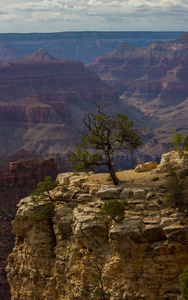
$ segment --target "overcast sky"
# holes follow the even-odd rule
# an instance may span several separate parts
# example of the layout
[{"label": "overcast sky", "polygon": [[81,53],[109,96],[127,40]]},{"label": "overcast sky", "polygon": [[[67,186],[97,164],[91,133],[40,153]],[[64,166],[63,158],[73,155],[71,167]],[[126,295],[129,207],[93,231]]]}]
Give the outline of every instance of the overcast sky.
[{"label": "overcast sky", "polygon": [[103,0],[39,0],[1,0],[0,13],[0,33],[17,32],[51,32],[74,31],[160,31],[188,31],[188,0],[115,0],[113,1]]}]

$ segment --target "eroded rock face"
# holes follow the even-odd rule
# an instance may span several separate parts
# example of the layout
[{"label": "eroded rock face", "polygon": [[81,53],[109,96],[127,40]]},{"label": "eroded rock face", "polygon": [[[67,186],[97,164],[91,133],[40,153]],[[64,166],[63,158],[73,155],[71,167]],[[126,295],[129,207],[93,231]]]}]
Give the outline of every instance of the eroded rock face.
[{"label": "eroded rock face", "polygon": [[11,221],[15,218],[15,216],[17,209],[17,204],[22,196],[24,197],[33,191],[36,187],[38,182],[44,180],[45,176],[51,176],[55,179],[58,173],[57,168],[57,164],[53,158],[44,160],[42,159],[29,159],[21,160],[14,162],[10,163],[9,168],[9,172],[2,174],[0,172],[0,244],[1,248],[0,261],[0,299],[10,299],[9,286],[6,277],[5,269],[7,262],[7,258],[8,254],[12,251],[14,244],[14,236],[12,233]]},{"label": "eroded rock face", "polygon": [[[118,190],[119,198],[127,192],[129,196],[125,211],[125,219],[117,225],[111,221],[105,221],[99,216],[100,208],[112,193],[112,187],[88,184],[90,175],[86,174],[77,177],[72,173],[58,175],[58,181],[65,183],[66,178],[70,178],[65,190],[59,185],[51,194],[55,200],[55,215],[52,220],[37,220],[33,217],[36,213],[36,207],[34,210],[29,198],[22,199],[15,219],[13,223],[13,231],[16,236],[15,248],[9,257],[7,270],[8,278],[11,288],[12,300],[33,299],[54,299],[81,300],[92,299],[92,290],[96,283],[95,279],[98,274],[96,266],[102,267],[102,278],[105,291],[111,292],[111,299],[132,300],[144,299],[148,300],[181,299],[179,287],[178,275],[183,271],[188,259],[188,242],[186,234],[186,226],[179,215],[171,209],[163,208],[156,201],[156,191],[148,201],[145,188],[142,194],[137,194],[136,201],[134,195],[136,189]],[[37,211],[42,208],[46,200],[38,202]],[[82,195],[94,196],[91,201],[87,202]],[[106,191],[105,200],[99,191]],[[75,180],[80,180],[79,186],[75,184]]]},{"label": "eroded rock face", "polygon": [[19,59],[0,62],[0,138],[2,142],[0,146],[0,154],[7,153],[11,153],[21,148],[34,152],[43,153],[49,149],[61,153],[68,149],[72,149],[81,136],[80,129],[83,123],[82,120],[86,110],[93,109],[95,101],[102,103],[108,99],[116,100],[116,92],[114,88],[109,87],[96,75],[85,69],[83,63],[54,58],[44,49],[40,49],[32,54]]},{"label": "eroded rock face", "polygon": [[161,161],[157,168],[157,172],[164,172],[168,170],[169,165],[170,165],[174,168],[178,170],[184,171],[182,170],[187,170],[188,158],[188,151],[184,151],[184,155],[179,154],[177,151],[172,151],[170,152],[164,153],[161,157]]},{"label": "eroded rock face", "polygon": [[144,152],[156,159],[157,156],[170,149],[168,141],[172,134],[172,130],[180,131],[187,135],[188,121],[187,115],[188,105],[188,86],[187,82],[188,62],[188,34],[186,33],[177,40],[165,43],[159,42],[155,42],[147,48],[140,48],[132,47],[126,43],[121,44],[111,53],[104,57],[100,57],[88,65],[88,69],[99,75],[101,79],[117,89],[121,98],[123,103],[128,103],[130,106],[135,107],[145,115],[151,118],[149,125],[153,125],[152,131],[153,136],[145,147]]}]

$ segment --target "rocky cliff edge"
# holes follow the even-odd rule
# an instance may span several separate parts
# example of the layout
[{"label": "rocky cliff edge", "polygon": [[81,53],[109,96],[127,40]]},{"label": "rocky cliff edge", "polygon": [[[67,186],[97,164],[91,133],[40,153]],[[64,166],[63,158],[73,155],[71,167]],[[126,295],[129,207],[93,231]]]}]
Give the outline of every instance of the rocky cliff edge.
[{"label": "rocky cliff edge", "polygon": [[[51,300],[58,299],[83,299],[99,299],[94,292],[100,285],[100,278],[105,292],[109,294],[109,299],[119,299],[136,300],[140,299],[151,300],[166,299],[170,300],[181,299],[178,277],[184,270],[188,262],[188,241],[186,233],[186,220],[173,209],[163,205],[164,192],[159,185],[151,187],[146,180],[145,187],[131,187],[128,182],[122,182],[120,186],[105,185],[93,180],[92,174],[81,173],[77,175],[73,173],[58,174],[59,185],[51,192],[55,207],[55,216],[49,220],[35,220],[36,212],[40,211],[48,200],[42,199],[34,209],[30,197],[20,200],[16,217],[13,223],[13,231],[16,236],[16,242],[13,252],[9,255],[7,268],[8,278],[11,288],[12,300],[43,299]],[[101,219],[99,214],[101,206],[110,199],[118,199],[124,204],[125,219],[119,224]],[[160,164],[157,171],[165,176],[164,170]],[[170,158],[167,154],[163,159],[163,167]],[[157,172],[152,170],[148,172],[153,176]]]}]

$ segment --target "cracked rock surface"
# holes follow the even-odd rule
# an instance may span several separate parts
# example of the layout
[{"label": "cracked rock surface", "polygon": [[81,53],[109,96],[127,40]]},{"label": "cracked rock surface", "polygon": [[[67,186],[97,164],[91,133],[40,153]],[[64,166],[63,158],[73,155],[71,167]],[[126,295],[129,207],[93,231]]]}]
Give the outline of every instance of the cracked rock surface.
[{"label": "cracked rock surface", "polygon": [[[102,267],[102,278],[105,290],[111,294],[110,299],[125,300],[136,300],[140,299],[151,300],[170,300],[181,299],[178,275],[183,272],[188,262],[188,241],[186,233],[186,223],[176,211],[159,204],[156,200],[163,193],[149,190],[152,196],[148,198],[147,186],[143,189],[131,189],[115,188],[111,186],[88,183],[90,175],[82,174],[71,179],[72,174],[61,174],[60,180],[69,182],[66,192],[61,190],[61,184],[52,192],[55,206],[55,216],[48,220],[37,220],[33,217],[36,211],[30,202],[28,197],[20,201],[16,217],[13,223],[13,231],[16,236],[15,248],[9,256],[7,270],[8,278],[11,288],[12,300],[58,300],[62,299],[71,300],[75,299],[80,300],[94,299],[90,289],[96,284],[95,279],[98,271],[93,272],[92,261]],[[120,224],[100,217],[100,207],[107,201],[115,197],[120,201],[124,201],[124,197],[120,194],[127,196],[127,201],[124,207],[124,219]],[[42,209],[46,200],[38,202],[37,210]]]}]

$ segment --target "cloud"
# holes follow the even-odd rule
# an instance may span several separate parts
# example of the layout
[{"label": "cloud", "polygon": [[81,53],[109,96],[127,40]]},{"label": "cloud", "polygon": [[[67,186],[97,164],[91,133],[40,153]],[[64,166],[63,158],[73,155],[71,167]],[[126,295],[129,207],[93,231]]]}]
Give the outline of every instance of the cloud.
[{"label": "cloud", "polygon": [[0,12],[0,21],[14,21],[19,18],[17,15],[11,14],[1,14]]},{"label": "cloud", "polygon": [[49,21],[56,21],[62,17],[62,14],[60,12],[56,12],[52,11],[47,13],[44,11],[37,12],[39,11],[32,13],[32,18],[27,19],[27,21],[31,22],[32,21],[40,21],[44,22]]},{"label": "cloud", "polygon": [[45,0],[41,2],[25,2],[21,3],[13,4],[10,5],[9,8],[15,10],[22,12],[23,11],[46,11],[62,9],[63,7],[63,5],[57,1],[54,0],[54,1]]},{"label": "cloud", "polygon": [[[2,0],[1,7],[3,14],[0,13],[0,24],[2,27],[4,21],[13,20],[16,26],[17,19],[21,20],[24,22],[30,23],[31,28],[39,26],[40,31],[46,31],[50,26],[46,23],[53,22],[54,29],[61,25],[72,30],[74,29],[74,22],[75,24],[75,30],[97,30],[103,30],[104,23],[106,22],[105,29],[112,30],[174,30],[173,27],[178,24],[184,31],[187,27],[188,1],[186,0],[115,0],[111,1],[107,0],[23,0]],[[132,28],[125,28],[125,24],[132,24]],[[167,27],[162,27],[165,23],[164,17],[166,18]],[[111,26],[112,21],[115,26],[115,28]],[[42,27],[40,27],[40,23],[43,23]],[[141,23],[142,19],[142,27],[140,27]],[[79,28],[78,26],[78,22],[80,22]],[[176,28],[176,30],[180,30],[180,28]],[[55,28],[55,23],[57,24]]]}]

